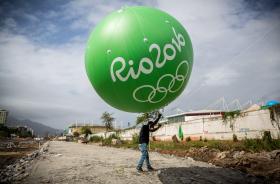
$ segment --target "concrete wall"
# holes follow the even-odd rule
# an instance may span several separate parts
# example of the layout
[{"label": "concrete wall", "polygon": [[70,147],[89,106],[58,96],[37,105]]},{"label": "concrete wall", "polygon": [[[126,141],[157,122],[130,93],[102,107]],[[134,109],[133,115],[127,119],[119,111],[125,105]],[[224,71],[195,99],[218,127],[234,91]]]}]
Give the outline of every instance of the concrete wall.
[{"label": "concrete wall", "polygon": [[[199,140],[200,136],[209,140],[213,139],[218,140],[232,140],[233,134],[237,135],[238,139],[253,138],[261,138],[264,131],[270,131],[273,138],[277,138],[280,136],[279,127],[279,114],[277,115],[278,121],[272,121],[270,115],[270,110],[260,110],[256,111],[246,112],[241,113],[238,117],[231,120],[224,122],[221,115],[209,116],[186,118],[184,122],[174,123],[170,124],[166,124],[157,131],[151,134],[155,140],[160,140],[165,141],[172,140],[172,136],[176,135],[178,138],[178,132],[180,124],[184,134],[184,138],[189,137],[193,140]],[[120,134],[121,138],[125,140],[131,140],[134,133],[139,133],[140,129],[132,129],[124,131]]]},{"label": "concrete wall", "polygon": [[[90,129],[93,134],[96,133],[104,132],[106,131],[106,127],[98,126],[84,126],[89,128],[90,128]],[[69,127],[68,133],[72,135],[74,132],[79,132],[77,133],[81,134],[81,131],[83,127],[82,126],[78,126],[76,127]]]}]

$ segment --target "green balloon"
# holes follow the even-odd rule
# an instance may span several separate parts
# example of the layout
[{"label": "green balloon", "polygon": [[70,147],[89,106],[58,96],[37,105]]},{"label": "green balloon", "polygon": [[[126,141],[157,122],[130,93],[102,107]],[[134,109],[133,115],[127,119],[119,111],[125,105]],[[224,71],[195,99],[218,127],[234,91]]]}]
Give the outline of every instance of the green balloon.
[{"label": "green balloon", "polygon": [[90,36],[86,50],[85,59],[86,72],[93,86],[102,99],[112,106],[118,109],[129,112],[149,112],[166,106],[182,93],[189,79],[191,73],[193,62],[193,54],[192,45],[188,34],[184,28],[175,18],[160,10],[148,7],[126,7],[110,14],[100,23],[96,27]]}]

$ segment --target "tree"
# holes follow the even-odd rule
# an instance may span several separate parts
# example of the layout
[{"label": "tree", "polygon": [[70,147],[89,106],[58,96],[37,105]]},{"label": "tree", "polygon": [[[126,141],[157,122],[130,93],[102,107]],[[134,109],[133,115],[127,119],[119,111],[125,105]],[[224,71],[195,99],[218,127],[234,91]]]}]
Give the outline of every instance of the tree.
[{"label": "tree", "polygon": [[85,126],[87,127],[82,127],[81,130],[81,134],[85,134],[86,137],[89,136],[87,135],[92,133],[89,127]]},{"label": "tree", "polygon": [[138,124],[148,121],[149,119],[153,119],[157,118],[159,111],[152,111],[154,112],[150,112],[142,113],[138,115],[136,120],[136,124]]},{"label": "tree", "polygon": [[73,136],[76,137],[78,137],[80,135],[79,132],[75,132],[77,131],[73,132]]},{"label": "tree", "polygon": [[111,116],[113,115],[105,111],[102,115],[101,117],[102,121],[103,122],[105,126],[107,131],[110,130],[114,129],[113,128],[112,123],[115,119],[115,118]]}]

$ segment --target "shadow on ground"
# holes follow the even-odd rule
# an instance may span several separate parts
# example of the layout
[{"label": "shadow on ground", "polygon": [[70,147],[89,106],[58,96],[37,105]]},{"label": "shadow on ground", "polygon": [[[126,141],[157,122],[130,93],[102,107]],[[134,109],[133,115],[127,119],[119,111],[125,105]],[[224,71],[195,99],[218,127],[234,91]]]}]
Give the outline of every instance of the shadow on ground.
[{"label": "shadow on ground", "polygon": [[253,184],[261,183],[265,183],[263,179],[254,177],[252,176],[248,176],[245,174],[240,172],[240,171],[224,168],[215,168],[195,167],[180,167],[176,168],[169,168],[161,169],[161,171],[158,176],[159,176],[160,181],[164,184],[190,184],[188,183],[195,184],[242,184],[255,183]]}]

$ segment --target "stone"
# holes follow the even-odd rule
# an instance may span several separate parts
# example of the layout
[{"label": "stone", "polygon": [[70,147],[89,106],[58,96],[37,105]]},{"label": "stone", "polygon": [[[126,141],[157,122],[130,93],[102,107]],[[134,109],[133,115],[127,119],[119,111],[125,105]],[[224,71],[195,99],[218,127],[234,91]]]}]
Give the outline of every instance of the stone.
[{"label": "stone", "polygon": [[117,139],[112,139],[112,145],[120,145],[121,144],[121,140]]},{"label": "stone", "polygon": [[229,153],[229,151],[225,151],[223,152],[217,153],[216,158],[219,159],[223,159],[227,157]]},{"label": "stone", "polygon": [[246,153],[243,151],[239,151],[241,152],[237,151],[233,153],[233,158],[236,159],[240,158]]},{"label": "stone", "polygon": [[273,159],[280,158],[280,150],[273,150],[275,151],[271,151],[269,154],[271,159]]}]

